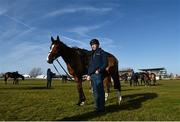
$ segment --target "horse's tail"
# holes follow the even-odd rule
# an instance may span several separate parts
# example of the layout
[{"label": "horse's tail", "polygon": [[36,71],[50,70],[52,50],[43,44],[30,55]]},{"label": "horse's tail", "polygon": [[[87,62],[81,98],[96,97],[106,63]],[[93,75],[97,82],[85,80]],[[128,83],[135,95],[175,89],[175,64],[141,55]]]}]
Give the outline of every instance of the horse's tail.
[{"label": "horse's tail", "polygon": [[121,91],[121,86],[119,76],[118,68],[118,64],[116,65],[108,70],[111,70],[109,72],[111,77],[112,77],[114,84],[114,89],[116,89],[120,91]]},{"label": "horse's tail", "polygon": [[118,104],[120,105],[122,99],[121,92],[121,85],[119,77],[118,65],[118,61],[117,60],[114,66],[110,68],[109,72],[111,77],[112,77],[114,84],[114,89],[118,90],[116,92],[118,100]]}]

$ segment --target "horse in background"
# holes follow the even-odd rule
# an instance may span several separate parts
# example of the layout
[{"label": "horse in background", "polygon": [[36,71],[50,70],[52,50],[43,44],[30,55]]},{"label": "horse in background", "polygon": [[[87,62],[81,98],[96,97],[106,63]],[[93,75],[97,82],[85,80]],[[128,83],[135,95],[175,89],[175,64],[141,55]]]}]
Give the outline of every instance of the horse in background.
[{"label": "horse in background", "polygon": [[138,78],[139,80],[139,75],[141,75],[137,72],[135,73],[133,72],[131,77],[130,80],[130,86],[133,86],[131,85],[135,86],[139,86],[140,85],[139,82]]},{"label": "horse in background", "polygon": [[120,81],[125,81],[126,84],[128,81],[128,73],[122,73],[124,74],[120,75]]},{"label": "horse in background", "polygon": [[[156,74],[154,73],[150,73],[149,76],[152,86],[153,85],[156,85]],[[152,84],[152,83],[153,83],[154,84]]]},{"label": "horse in background", "polygon": [[[72,75],[77,83],[77,88],[79,96],[79,100],[77,104],[78,105],[84,105],[86,99],[84,94],[82,84],[83,80],[82,79],[83,75],[87,75],[89,62],[92,52],[84,49],[77,48],[73,48],[68,46],[61,41],[60,40],[58,35],[56,41],[52,36],[51,38],[51,42],[50,51],[47,57],[47,62],[51,64],[55,60],[59,57],[61,56],[62,58],[65,62],[66,63],[69,74]],[[121,90],[120,82],[119,78],[118,67],[118,60],[111,54],[107,52],[106,51],[108,60],[108,65],[106,69],[103,74],[104,76],[104,81],[103,79],[104,84],[107,89],[106,89],[107,94],[109,93],[109,88],[111,81],[111,77],[112,77],[114,84],[114,88],[115,90],[116,88],[118,101],[119,105],[122,98],[120,94]],[[108,95],[106,95],[107,96],[108,98]]]},{"label": "horse in background", "polygon": [[13,84],[19,84],[19,82],[18,78],[22,78],[23,81],[25,79],[23,75],[19,74],[16,70],[16,72],[7,72],[4,74],[4,78],[5,84],[7,84],[7,80],[10,78],[13,78]]},{"label": "horse in background", "polygon": [[135,72],[137,73],[132,73],[130,81],[130,86],[133,86],[131,85],[135,86],[140,85],[139,81],[140,79],[141,85],[143,85],[147,86],[151,85],[155,85],[156,81],[156,74],[155,73],[141,72]]},{"label": "horse in background", "polygon": [[144,72],[140,72],[139,74],[139,78],[142,86],[144,82],[145,87],[146,86],[147,86],[151,85],[151,81],[148,73]]}]

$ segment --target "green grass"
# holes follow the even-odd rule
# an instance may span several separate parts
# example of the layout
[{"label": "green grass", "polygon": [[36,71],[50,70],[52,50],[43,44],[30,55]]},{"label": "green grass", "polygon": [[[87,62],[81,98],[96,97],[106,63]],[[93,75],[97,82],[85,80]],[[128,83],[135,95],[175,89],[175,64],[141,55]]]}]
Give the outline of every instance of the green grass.
[{"label": "green grass", "polygon": [[7,86],[1,79],[0,84],[0,120],[63,120],[180,120],[180,80],[175,80],[159,81],[159,85],[157,86],[144,87],[144,86],[131,87],[127,84],[122,83],[122,91],[123,99],[122,104],[118,107],[115,92],[111,87],[111,92],[108,100],[106,103],[106,112],[103,114],[98,114],[94,113],[94,107],[92,94],[88,90],[89,85],[88,81],[84,82],[83,85],[85,93],[87,100],[85,105],[80,107],[75,105],[78,100],[78,96],[76,88],[76,83],[62,83],[59,81],[53,81],[53,86],[50,90],[45,88],[46,84],[46,80],[30,80],[20,81],[20,85],[12,85],[12,81],[9,81]]}]

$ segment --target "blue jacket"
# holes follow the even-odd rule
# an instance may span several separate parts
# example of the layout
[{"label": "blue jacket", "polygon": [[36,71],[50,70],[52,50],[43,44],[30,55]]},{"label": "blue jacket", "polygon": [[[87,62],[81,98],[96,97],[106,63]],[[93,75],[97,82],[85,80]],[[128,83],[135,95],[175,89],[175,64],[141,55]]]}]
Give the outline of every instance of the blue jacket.
[{"label": "blue jacket", "polygon": [[107,57],[107,53],[103,50],[100,48],[97,49],[97,50],[92,53],[89,63],[88,71],[88,75],[90,75],[94,74],[97,69],[101,70],[100,71],[100,73],[104,71],[108,64]]},{"label": "blue jacket", "polygon": [[51,70],[47,70],[47,80],[51,80],[54,74],[55,73],[51,72]]}]

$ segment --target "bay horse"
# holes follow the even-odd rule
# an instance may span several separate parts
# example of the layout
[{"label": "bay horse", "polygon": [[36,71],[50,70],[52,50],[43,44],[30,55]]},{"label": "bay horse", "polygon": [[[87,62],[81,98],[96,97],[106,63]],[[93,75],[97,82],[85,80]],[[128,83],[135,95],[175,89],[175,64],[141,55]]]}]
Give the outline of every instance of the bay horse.
[{"label": "bay horse", "polygon": [[18,84],[19,82],[18,83],[18,78],[22,78],[23,81],[25,79],[23,75],[22,75],[17,72],[7,72],[4,74],[4,78],[5,84],[7,84],[7,80],[10,78],[13,78],[13,84]]},{"label": "bay horse", "polygon": [[128,82],[128,73],[122,73],[124,74],[120,75],[120,80],[123,81]]},{"label": "bay horse", "polygon": [[151,80],[148,73],[144,72],[139,72],[139,77],[141,82],[141,86],[143,82],[145,86],[150,85],[150,82]]},{"label": "bay horse", "polygon": [[150,73],[149,76],[151,83],[152,81],[154,86],[156,83],[156,74],[154,73]]},{"label": "bay horse", "polygon": [[[77,104],[78,106],[84,105],[86,99],[83,91],[82,84],[82,79],[83,75],[86,75],[88,71],[88,68],[90,57],[92,53],[92,51],[89,51],[85,49],[77,48],[70,47],[63,43],[59,38],[59,36],[58,35],[56,41],[52,36],[51,38],[51,42],[50,51],[47,57],[47,62],[51,64],[52,64],[54,60],[61,56],[62,58],[65,62],[66,63],[69,74],[72,75],[77,83],[77,88],[79,96],[79,100]],[[120,82],[119,78],[118,67],[118,60],[111,54],[106,52],[108,56],[107,57],[108,61],[108,65],[105,72],[103,73],[104,77],[104,79],[103,81],[106,88],[107,85],[107,90],[106,97],[109,95],[107,95],[109,92],[109,84],[111,81],[111,77],[112,77],[114,84],[114,89],[116,89],[117,93],[118,103],[120,104],[122,98],[120,94],[121,90]]]}]

